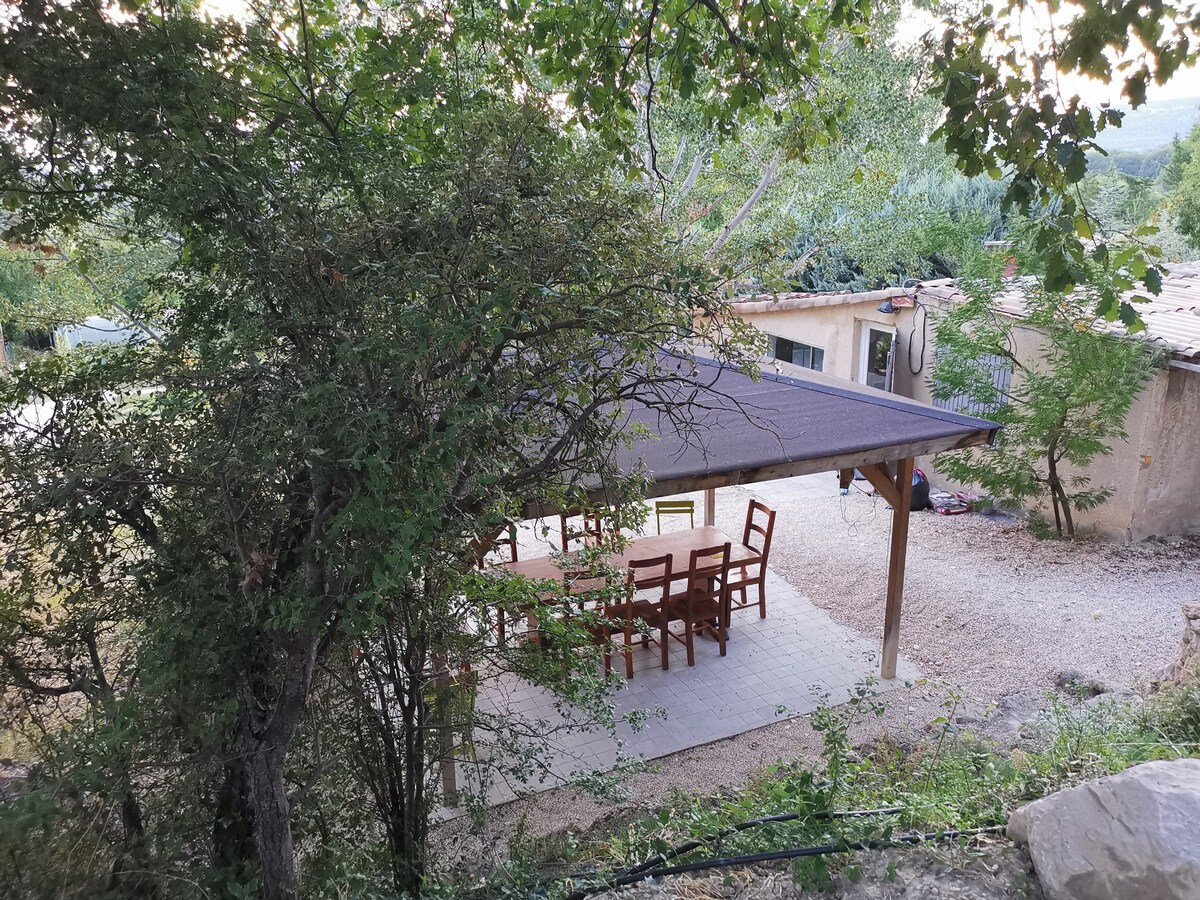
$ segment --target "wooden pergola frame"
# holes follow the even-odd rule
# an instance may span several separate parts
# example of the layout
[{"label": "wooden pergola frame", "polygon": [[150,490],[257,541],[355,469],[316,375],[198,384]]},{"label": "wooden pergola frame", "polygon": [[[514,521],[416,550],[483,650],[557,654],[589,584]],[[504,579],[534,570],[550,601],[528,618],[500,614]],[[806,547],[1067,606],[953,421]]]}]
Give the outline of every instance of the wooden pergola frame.
[{"label": "wooden pergola frame", "polygon": [[[852,416],[853,424],[841,428],[840,446],[858,449],[821,453],[837,441],[823,432],[818,421],[793,443],[753,454],[754,464],[716,457],[681,463],[672,460],[669,451],[674,436],[663,434],[656,461],[646,462],[653,480],[644,494],[649,499],[702,491],[705,495],[703,524],[714,525],[716,489],[819,473],[838,473],[843,488],[849,486],[855,470],[860,471],[892,508],[881,674],[886,680],[896,677],[914,468],[916,457],[994,443],[998,429],[995,423],[933,407],[912,400],[788,366],[788,377],[767,373],[754,386],[761,389],[766,382],[775,382],[783,416],[796,411],[785,403],[810,391]],[[713,424],[713,428],[734,427],[746,420],[743,412],[727,410],[728,420]],[[524,511],[532,518],[555,511],[533,502]],[[604,491],[596,490],[595,503],[605,503]],[[770,411],[769,398],[760,402],[758,409]],[[895,440],[906,432],[910,440]],[[636,450],[628,462],[637,462]]]},{"label": "wooden pergola frame", "polygon": [[863,452],[784,463],[774,466],[656,482],[647,489],[647,499],[704,490],[704,524],[711,525],[715,522],[716,488],[774,480],[824,472],[838,472],[841,486],[848,487],[857,468],[892,508],[892,522],[888,569],[881,668],[881,678],[890,679],[896,677],[912,491],[912,477],[916,457],[950,450],[990,444],[995,439],[995,429],[977,431],[950,441],[944,439],[886,446]]}]

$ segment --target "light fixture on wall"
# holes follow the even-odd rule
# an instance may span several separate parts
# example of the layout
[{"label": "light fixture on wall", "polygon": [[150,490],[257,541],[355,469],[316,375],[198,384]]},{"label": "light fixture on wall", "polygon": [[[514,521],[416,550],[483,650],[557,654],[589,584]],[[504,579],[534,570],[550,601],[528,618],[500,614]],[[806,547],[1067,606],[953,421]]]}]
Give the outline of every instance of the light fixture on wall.
[{"label": "light fixture on wall", "polygon": [[879,312],[887,314],[893,314],[897,311],[890,299],[886,299],[876,308]]}]

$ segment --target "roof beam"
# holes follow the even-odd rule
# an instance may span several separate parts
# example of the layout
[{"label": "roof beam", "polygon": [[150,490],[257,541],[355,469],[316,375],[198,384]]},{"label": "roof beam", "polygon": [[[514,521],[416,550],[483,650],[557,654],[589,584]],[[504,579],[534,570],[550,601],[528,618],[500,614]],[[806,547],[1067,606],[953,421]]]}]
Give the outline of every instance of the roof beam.
[{"label": "roof beam", "polygon": [[993,442],[996,430],[981,430],[960,436],[884,446],[837,455],[819,457],[757,468],[741,469],[718,473],[700,474],[654,482],[647,486],[646,497],[652,498],[741,484],[747,484],[817,473],[857,468],[902,460],[966,447],[987,445]]},{"label": "roof beam", "polygon": [[[820,457],[761,467],[692,475],[648,483],[645,493],[646,499],[710,490],[733,485],[748,484],[817,473],[832,472],[857,468],[866,474],[865,467],[957,449],[990,444],[994,439],[996,430],[981,430],[954,437],[883,446],[844,454]],[[526,519],[558,513],[558,509],[548,504],[532,501],[526,504],[522,513]],[[611,504],[612,499],[602,488],[588,492],[597,505]]]},{"label": "roof beam", "polygon": [[858,467],[860,472],[865,476],[879,494],[894,508],[901,504],[902,499],[900,493],[891,475],[883,466],[877,464],[870,464]]}]

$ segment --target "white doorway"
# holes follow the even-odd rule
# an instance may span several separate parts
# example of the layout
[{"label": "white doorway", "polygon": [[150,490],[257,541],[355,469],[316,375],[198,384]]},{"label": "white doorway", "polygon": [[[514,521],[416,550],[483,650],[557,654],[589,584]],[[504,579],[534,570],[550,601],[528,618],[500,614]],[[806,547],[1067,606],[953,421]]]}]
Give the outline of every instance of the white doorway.
[{"label": "white doorway", "polygon": [[858,382],[882,390],[891,391],[892,379],[895,337],[895,329],[874,326],[867,323],[861,323],[861,342],[860,346]]}]

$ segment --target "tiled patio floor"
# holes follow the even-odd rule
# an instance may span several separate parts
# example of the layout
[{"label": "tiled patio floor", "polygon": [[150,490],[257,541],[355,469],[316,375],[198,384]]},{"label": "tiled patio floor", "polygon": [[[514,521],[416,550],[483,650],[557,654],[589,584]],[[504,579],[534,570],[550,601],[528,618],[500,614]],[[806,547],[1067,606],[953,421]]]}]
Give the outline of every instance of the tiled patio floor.
[{"label": "tiled patio floor", "polygon": [[[624,755],[648,760],[745,732],[814,710],[824,696],[830,705],[846,701],[857,684],[878,676],[879,646],[863,636],[836,623],[772,571],[767,583],[768,617],[763,621],[752,608],[735,612],[726,657],[721,659],[716,641],[701,637],[696,646],[696,666],[688,668],[683,645],[673,641],[668,672],[658,668],[658,647],[635,651],[636,673],[613,697],[618,714],[663,709],[666,718],[651,718],[640,731],[621,724],[616,739],[602,730],[589,732],[562,730],[563,719],[549,693],[508,675],[482,682],[478,701],[480,710],[503,713],[532,724],[554,749],[547,770],[529,783],[493,784],[488,791],[489,804],[504,802],[522,793],[551,789],[585,773],[611,770]],[[884,690],[918,676],[910,662],[901,659],[898,679],[877,683],[875,690]],[[459,766],[459,784],[471,785],[473,764]],[[479,735],[476,749],[481,758],[498,751]],[[613,665],[624,666],[618,656]]]}]

